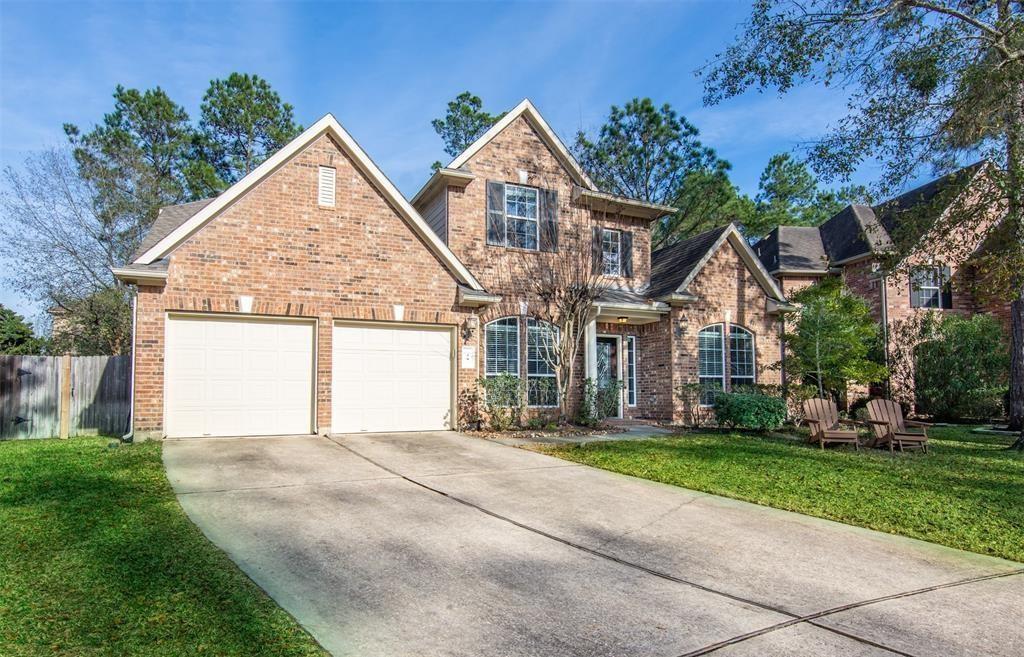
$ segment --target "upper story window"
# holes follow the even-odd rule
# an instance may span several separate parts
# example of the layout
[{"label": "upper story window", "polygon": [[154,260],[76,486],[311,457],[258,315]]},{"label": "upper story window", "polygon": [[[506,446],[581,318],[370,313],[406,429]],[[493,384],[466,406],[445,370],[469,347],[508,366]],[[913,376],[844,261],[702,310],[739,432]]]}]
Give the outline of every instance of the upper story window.
[{"label": "upper story window", "polygon": [[504,246],[537,251],[557,252],[558,238],[558,196],[557,191],[489,180],[486,185],[486,244],[497,246]]},{"label": "upper story window", "polygon": [[538,189],[507,184],[505,184],[506,242],[508,246],[533,250],[537,250],[539,241],[538,200]]},{"label": "upper story window", "polygon": [[610,276],[621,276],[621,231],[608,229],[603,229],[602,234],[602,274]]},{"label": "upper story window", "polygon": [[592,249],[593,273],[608,276],[624,277],[629,278],[633,276],[633,235],[631,231],[594,226]]},{"label": "upper story window", "polygon": [[950,271],[949,267],[929,266],[915,269],[911,275],[911,307],[918,308],[952,309],[952,296],[950,278]]}]

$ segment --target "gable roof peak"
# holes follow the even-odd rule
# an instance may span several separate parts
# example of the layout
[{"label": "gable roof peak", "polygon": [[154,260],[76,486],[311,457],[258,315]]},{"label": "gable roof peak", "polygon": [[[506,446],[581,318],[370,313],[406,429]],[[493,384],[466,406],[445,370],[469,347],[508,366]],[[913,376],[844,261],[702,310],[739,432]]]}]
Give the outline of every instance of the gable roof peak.
[{"label": "gable roof peak", "polygon": [[447,165],[446,169],[460,169],[479,151],[520,117],[526,118],[536,130],[551,151],[567,170],[578,185],[587,189],[597,191],[596,186],[563,142],[528,98],[524,99],[508,112]]}]

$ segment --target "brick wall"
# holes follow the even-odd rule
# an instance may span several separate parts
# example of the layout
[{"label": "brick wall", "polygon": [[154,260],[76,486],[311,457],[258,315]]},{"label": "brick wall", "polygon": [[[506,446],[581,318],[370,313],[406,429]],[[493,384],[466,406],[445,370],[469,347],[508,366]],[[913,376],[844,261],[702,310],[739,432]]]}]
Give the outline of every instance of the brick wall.
[{"label": "brick wall", "polygon": [[775,277],[785,297],[789,298],[794,294],[819,281],[825,275],[793,275],[780,273]]},{"label": "brick wall", "polygon": [[[175,250],[171,256],[166,288],[140,287],[138,294],[135,429],[143,435],[163,432],[163,367],[165,315],[172,311],[238,313],[240,294],[254,297],[252,314],[311,318],[318,320],[316,367],[316,422],[321,431],[331,426],[331,344],[334,319],[394,320],[393,305],[404,305],[404,322],[462,326],[473,311],[456,305],[456,282],[442,263],[414,233],[331,138],[324,136],[312,143]],[[316,205],[318,165],[336,166],[336,204],[332,209]],[[462,387],[475,377],[459,376]]]},{"label": "brick wall", "polygon": [[[699,301],[672,309],[671,322],[673,421],[684,421],[684,406],[675,393],[681,384],[698,383],[698,332],[706,326],[718,323],[739,325],[753,333],[755,344],[756,383],[765,384],[781,384],[780,370],[769,367],[780,361],[779,316],[767,314],[767,298],[764,291],[732,245],[726,242],[712,258],[690,286],[689,291],[698,297]],[[727,374],[729,370],[728,333],[726,328],[725,356]]]}]

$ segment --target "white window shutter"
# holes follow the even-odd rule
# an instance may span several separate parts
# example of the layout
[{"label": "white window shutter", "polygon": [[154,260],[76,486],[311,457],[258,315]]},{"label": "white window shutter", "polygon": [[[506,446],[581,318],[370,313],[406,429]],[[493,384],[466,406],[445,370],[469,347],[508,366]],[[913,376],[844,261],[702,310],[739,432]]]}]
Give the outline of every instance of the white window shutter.
[{"label": "white window shutter", "polygon": [[331,207],[335,207],[335,189],[336,171],[334,167],[319,166],[318,189],[318,203],[320,206]]}]

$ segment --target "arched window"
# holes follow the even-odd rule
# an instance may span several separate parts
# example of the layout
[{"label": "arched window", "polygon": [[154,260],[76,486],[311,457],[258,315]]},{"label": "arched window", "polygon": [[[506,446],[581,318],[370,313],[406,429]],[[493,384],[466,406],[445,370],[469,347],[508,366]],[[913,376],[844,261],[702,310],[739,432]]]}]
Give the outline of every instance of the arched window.
[{"label": "arched window", "polygon": [[558,390],[556,372],[556,366],[558,362],[558,355],[556,351],[558,328],[541,320],[530,318],[527,322],[527,402],[529,406],[548,407],[558,406]]},{"label": "arched window", "polygon": [[725,365],[723,343],[723,324],[715,324],[701,329],[698,335],[698,379],[702,389],[699,402],[703,405],[713,405],[716,392],[725,389]]},{"label": "arched window", "polygon": [[730,389],[734,389],[738,386],[749,385],[755,385],[755,349],[753,335],[749,330],[737,325],[730,325],[730,351],[729,356],[730,368]]},{"label": "arched window", "polygon": [[495,376],[503,374],[508,374],[519,377],[519,322],[517,317],[505,317],[486,324],[484,333],[485,341],[485,376]]}]

